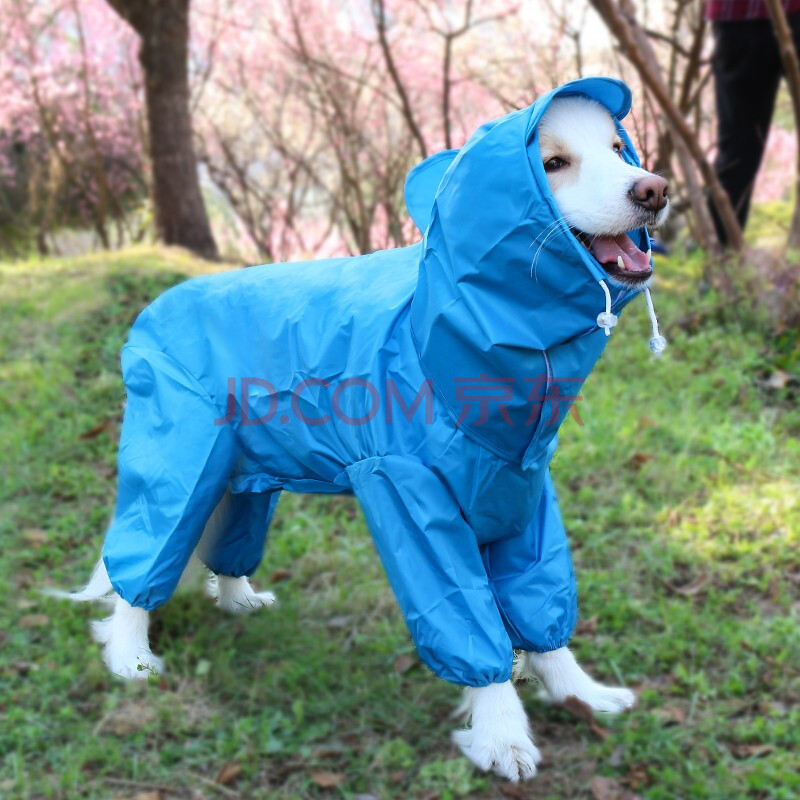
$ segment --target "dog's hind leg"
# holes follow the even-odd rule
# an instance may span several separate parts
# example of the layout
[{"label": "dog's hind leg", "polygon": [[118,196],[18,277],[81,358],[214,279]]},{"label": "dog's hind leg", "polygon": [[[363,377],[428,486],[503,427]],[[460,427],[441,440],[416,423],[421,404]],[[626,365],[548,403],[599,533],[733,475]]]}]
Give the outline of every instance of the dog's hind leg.
[{"label": "dog's hind leg", "polygon": [[146,679],[149,675],[163,673],[163,661],[151,652],[148,639],[149,614],[145,609],[133,607],[122,598],[117,596],[112,614],[105,619],[93,622],[92,627],[95,640],[103,646],[104,661],[112,673],[126,679]]},{"label": "dog's hind leg", "polygon": [[221,500],[208,522],[197,550],[198,556],[214,574],[209,582],[209,593],[221,608],[232,613],[248,613],[256,609],[273,605],[277,600],[272,592],[256,592],[250,584],[249,578],[256,570],[262,558],[268,529],[279,498],[280,491],[235,493],[227,491]]},{"label": "dog's hind leg", "polygon": [[244,576],[238,578],[222,575],[213,575],[209,581],[209,593],[220,608],[231,613],[249,613],[257,609],[274,605],[277,601],[275,594],[269,591],[257,592],[251,585],[248,578]]},{"label": "dog's hind leg", "polygon": [[634,693],[627,688],[606,686],[597,682],[582,669],[569,649],[564,647],[547,653],[524,652],[519,656],[515,665],[515,676],[519,678],[537,678],[541,683],[547,698],[554,702],[564,702],[568,696],[573,696],[586,703],[596,712],[617,713],[633,708],[636,700]]},{"label": "dog's hind leg", "polygon": [[162,664],[151,652],[147,640],[148,612],[164,604],[173,593],[201,537],[205,525],[222,496],[238,455],[236,435],[231,425],[219,423],[223,411],[196,380],[164,352],[128,344],[123,350],[122,361],[128,399],[123,422],[118,462],[119,482],[115,515],[107,533],[103,553],[110,581],[118,596],[112,616],[94,625],[94,635],[104,646],[104,659],[113,673],[135,679],[162,669]]}]

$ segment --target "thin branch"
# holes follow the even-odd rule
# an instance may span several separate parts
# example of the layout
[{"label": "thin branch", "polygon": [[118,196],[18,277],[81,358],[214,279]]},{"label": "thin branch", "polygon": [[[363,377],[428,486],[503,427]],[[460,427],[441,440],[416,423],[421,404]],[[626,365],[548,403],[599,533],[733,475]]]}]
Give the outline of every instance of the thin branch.
[{"label": "thin branch", "polygon": [[794,42],[792,32],[780,0],[766,0],[767,6],[779,46],[780,54],[790,93],[798,138],[798,155],[794,209],[788,239],[789,248],[797,248],[800,244],[800,64]]},{"label": "thin branch", "polygon": [[376,26],[380,46],[387,69],[400,99],[404,117],[411,132],[418,145],[423,158],[427,158],[428,150],[424,137],[418,124],[405,87],[401,78],[387,37],[385,5],[384,0],[372,0],[371,7]]}]

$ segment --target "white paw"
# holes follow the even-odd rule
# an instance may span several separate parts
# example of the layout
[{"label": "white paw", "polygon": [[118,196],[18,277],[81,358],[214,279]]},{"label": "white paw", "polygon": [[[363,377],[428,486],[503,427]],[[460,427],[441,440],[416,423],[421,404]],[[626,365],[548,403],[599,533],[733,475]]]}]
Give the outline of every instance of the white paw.
[{"label": "white paw", "polygon": [[471,762],[484,771],[491,771],[512,782],[531,779],[536,773],[536,766],[542,757],[533,742],[526,714],[511,681],[501,683],[495,683],[479,688],[465,688],[462,702],[456,714],[465,716],[471,727],[467,729],[453,732],[452,739]]},{"label": "white paw", "polygon": [[581,694],[577,695],[579,699],[588,704],[594,711],[608,713],[620,713],[630,709],[635,705],[636,697],[632,691],[623,687],[610,687],[594,682],[592,686],[584,690]]},{"label": "white paw", "polygon": [[513,732],[509,730],[493,735],[486,735],[474,729],[453,731],[452,738],[465,757],[483,771],[492,771],[499,776],[512,782],[531,779],[536,775],[536,766],[541,760],[541,754],[524,729]]},{"label": "white paw", "polygon": [[112,627],[111,618],[92,622],[92,630],[95,640],[103,646],[103,658],[109,670],[114,674],[127,680],[145,680],[152,675],[159,675],[164,673],[164,661],[159,657],[154,655],[147,647],[137,646],[136,641],[124,640],[112,634]]},{"label": "white paw", "polygon": [[257,609],[274,605],[277,601],[275,594],[269,591],[257,592],[253,590],[246,577],[236,578],[215,575],[209,579],[208,588],[209,595],[214,599],[219,607],[230,613],[250,613]]},{"label": "white paw", "polygon": [[543,691],[539,694],[545,699],[554,702],[563,703],[569,696],[573,696],[590,706],[594,711],[608,713],[621,713],[635,706],[636,696],[632,691],[623,687],[610,687],[599,683],[592,678],[578,665],[570,651],[566,648],[542,654],[532,653],[523,653],[515,666],[515,676],[520,677],[534,677],[542,683]]},{"label": "white paw", "polygon": [[612,714],[621,713],[631,709],[636,704],[636,695],[630,690],[623,687],[610,687],[597,683],[590,686],[575,687],[574,691],[556,695],[543,688],[539,691],[538,696],[543,702],[558,703],[564,703],[571,695],[586,704],[593,710],[597,712]]}]

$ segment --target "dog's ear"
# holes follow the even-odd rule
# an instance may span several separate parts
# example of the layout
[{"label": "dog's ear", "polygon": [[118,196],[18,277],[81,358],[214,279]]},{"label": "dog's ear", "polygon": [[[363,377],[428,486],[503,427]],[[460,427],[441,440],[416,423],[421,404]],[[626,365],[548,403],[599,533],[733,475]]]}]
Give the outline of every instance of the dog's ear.
[{"label": "dog's ear", "polygon": [[455,149],[443,151],[427,158],[411,170],[406,179],[404,190],[405,202],[410,215],[421,233],[424,234],[430,222],[434,199],[442,179],[455,158],[459,151]]}]

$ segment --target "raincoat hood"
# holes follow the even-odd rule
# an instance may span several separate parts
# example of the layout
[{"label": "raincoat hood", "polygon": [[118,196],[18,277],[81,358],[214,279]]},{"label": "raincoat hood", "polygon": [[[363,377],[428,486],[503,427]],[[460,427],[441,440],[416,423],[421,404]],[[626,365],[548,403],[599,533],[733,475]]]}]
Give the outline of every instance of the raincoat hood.
[{"label": "raincoat hood", "polygon": [[[420,273],[411,312],[411,324],[422,367],[439,393],[454,410],[463,405],[463,386],[468,378],[514,379],[512,399],[506,404],[508,415],[494,413],[479,425],[463,420],[471,432],[508,457],[519,458],[531,440],[530,390],[538,375],[550,389],[554,378],[574,384],[586,378],[604,347],[609,329],[602,330],[604,312],[618,313],[638,292],[610,285],[602,267],[569,231],[556,206],[539,155],[537,126],[554,98],[582,94],[602,104],[614,118],[625,144],[625,160],[639,167],[639,160],[621,122],[631,107],[631,92],[623,82],[606,78],[588,78],[568,83],[540,97],[532,105],[481,126],[461,150],[436,154],[412,170],[406,182],[406,199],[409,211],[424,236]],[[554,375],[548,355],[560,349],[569,374]],[[643,251],[649,248],[648,233],[643,228],[629,234]],[[564,359],[563,347],[572,345],[572,358]],[[527,428],[527,438],[518,432]]]}]

